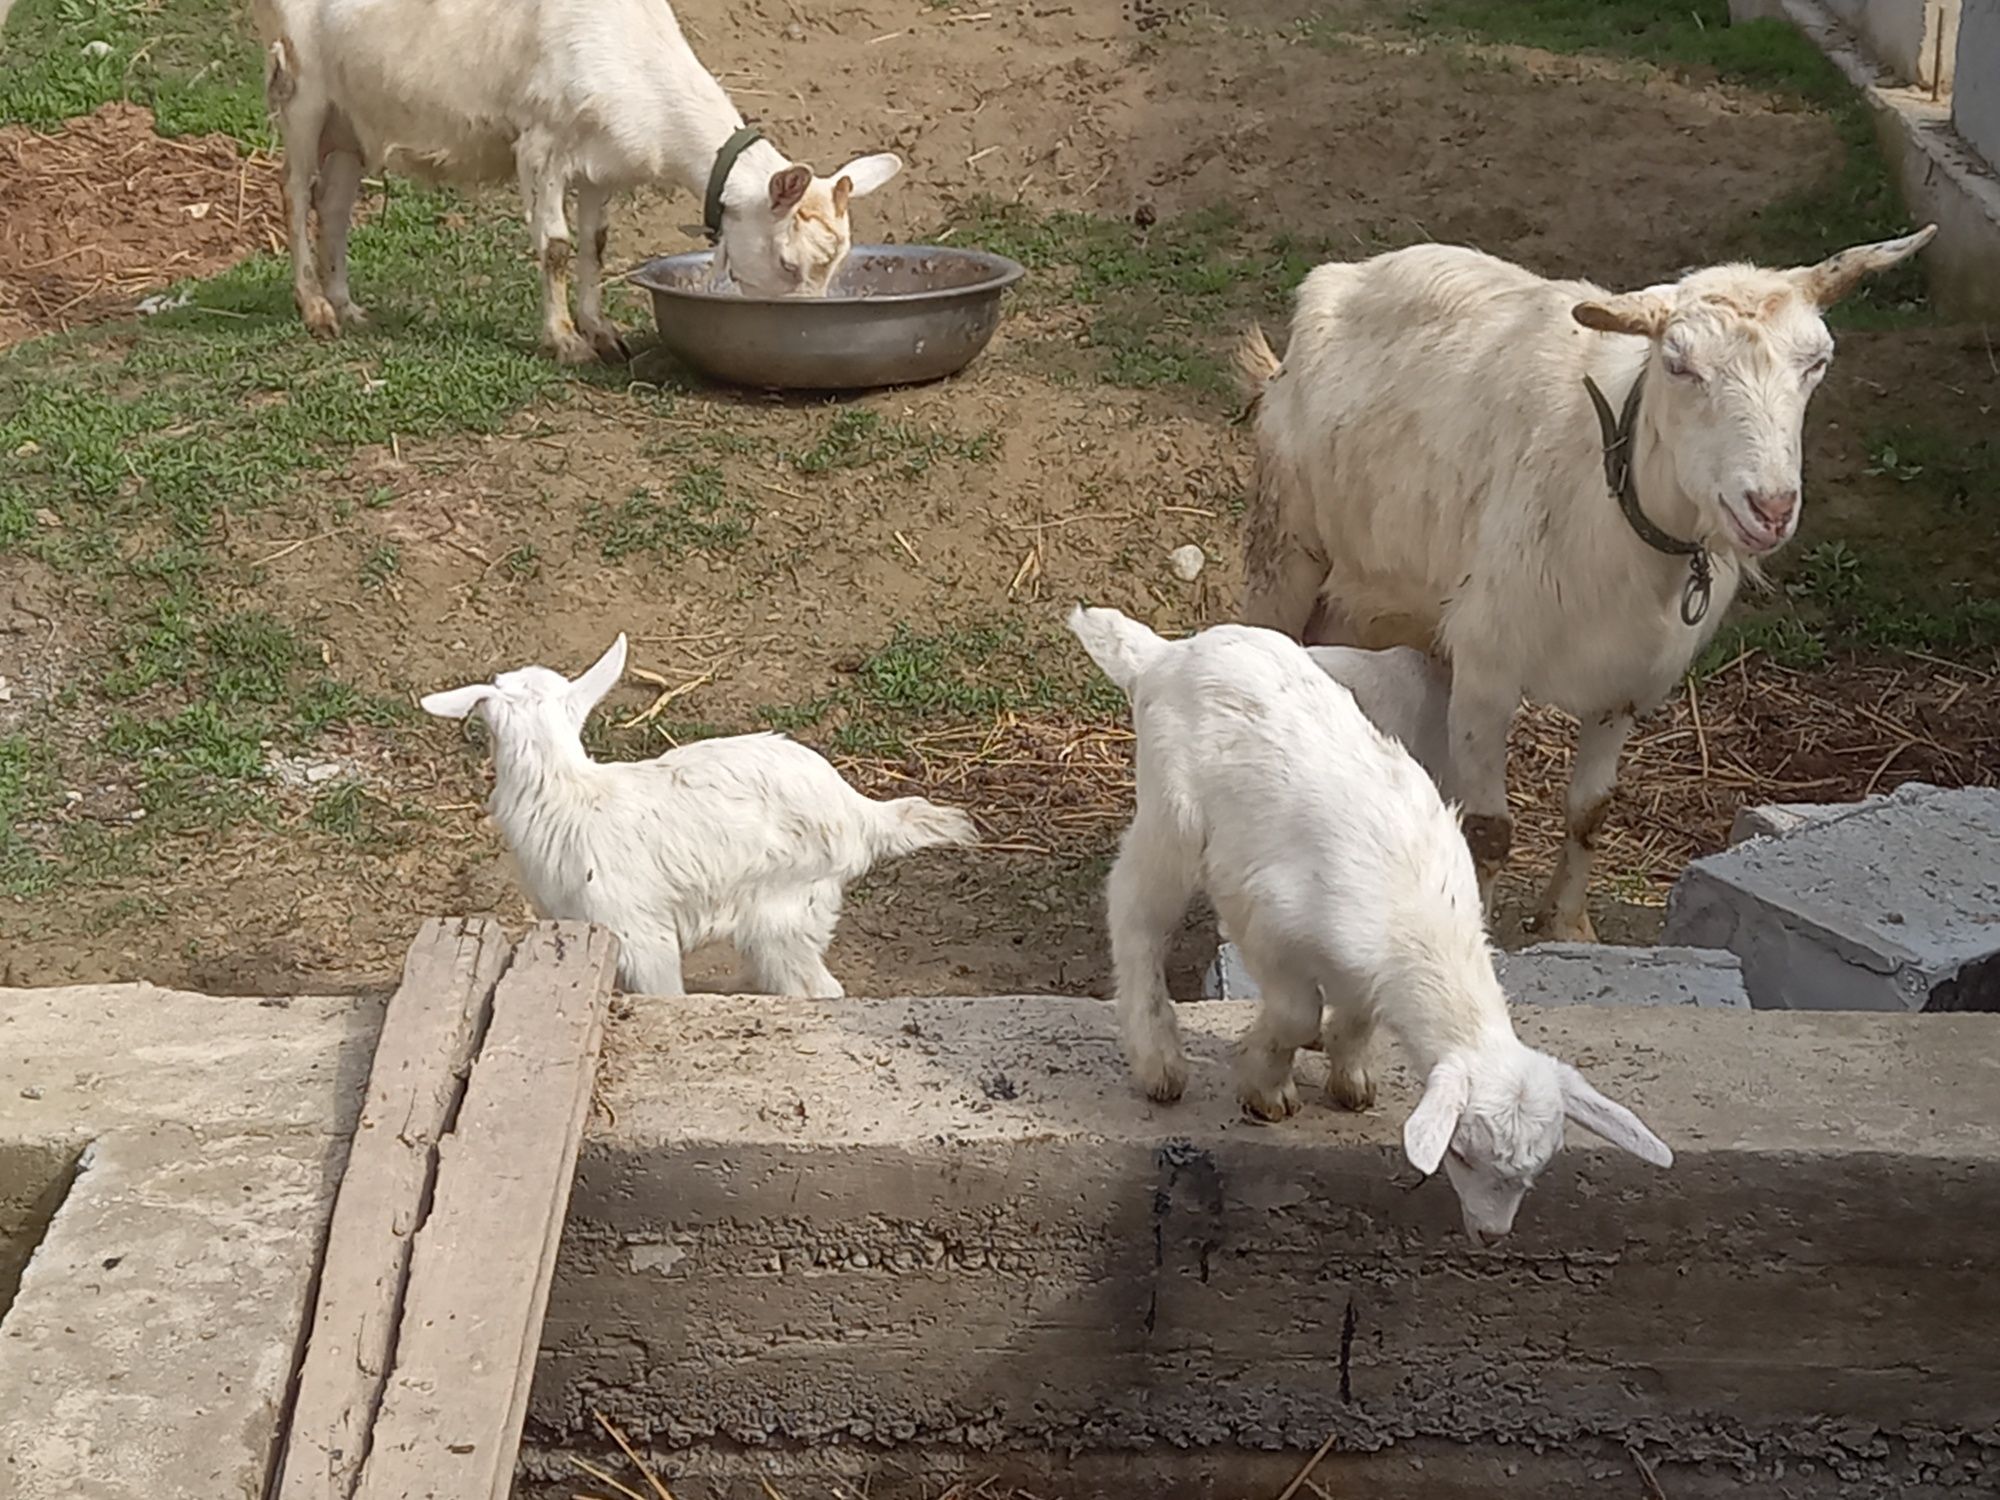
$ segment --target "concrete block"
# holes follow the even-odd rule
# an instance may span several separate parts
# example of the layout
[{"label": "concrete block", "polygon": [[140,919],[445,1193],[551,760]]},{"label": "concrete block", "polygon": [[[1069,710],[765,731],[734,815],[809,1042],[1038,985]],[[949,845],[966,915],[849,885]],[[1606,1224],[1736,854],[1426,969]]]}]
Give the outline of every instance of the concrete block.
[{"label": "concrete block", "polygon": [[[1177,1006],[1193,1069],[1184,1101],[1157,1107],[1133,1088],[1103,1001],[1007,997],[842,1002],[694,996],[613,1019],[531,1396],[532,1472],[576,1486],[564,1450],[604,1453],[598,1410],[644,1448],[675,1491],[751,1498],[765,1473],[786,1493],[826,1493],[801,1472],[1000,1475],[1053,1454],[1061,1469],[1171,1457],[1171,1477],[1055,1489],[1062,1494],[1274,1495],[1326,1439],[1328,1492],[1387,1500],[1561,1499],[1641,1492],[1626,1447],[1652,1455],[1674,1500],[1965,1500],[1989,1487],[2000,1430],[2000,1237],[2000,1020],[1983,1016],[1796,1015],[1691,1005],[1523,1007],[1522,1037],[1577,1063],[1675,1147],[1672,1170],[1654,1171],[1578,1130],[1528,1198],[1514,1235],[1488,1253],[1467,1244],[1448,1183],[1414,1177],[1399,1145],[1414,1086],[1400,1064],[1384,1068],[1380,1107],[1357,1116],[1322,1103],[1323,1059],[1300,1060],[1304,1111],[1279,1127],[1245,1122],[1230,1091],[1231,1052],[1253,1008],[1225,1002]],[[1448,1458],[1493,1465],[1473,1483]]]},{"label": "concrete block", "polygon": [[1240,953],[1235,944],[1225,941],[1220,943],[1204,975],[1202,998],[1209,1000],[1244,1000],[1257,998],[1259,991],[1244,965]]},{"label": "concrete block", "polygon": [[1958,134],[1977,152],[1989,168],[2000,167],[2000,0],[1961,0],[1957,47],[1957,74],[1953,87],[1952,122]]},{"label": "concrete block", "polygon": [[[1747,1007],[1749,1003],[1736,956],[1719,950],[1695,948],[1639,948],[1592,944],[1547,943],[1516,953],[1498,955],[1497,969],[1510,1002],[1540,1005],[1611,1004]],[[1254,1000],[1259,993],[1233,944],[1221,943],[1204,979],[1204,999]]]},{"label": "concrete block", "polygon": [[1594,1005],[1748,1008],[1750,1003],[1736,955],[1721,950],[1678,947],[1645,948],[1585,943],[1545,943],[1517,952],[1500,954],[1497,967],[1510,1004],[1539,1006]]},{"label": "concrete block", "polygon": [[1739,957],[1753,1006],[1766,1009],[1865,1010],[2000,1010],[2000,789],[1911,786],[1845,814],[1803,826],[1779,838],[1755,839],[1692,864],[1673,888],[1663,935],[1668,943],[1728,949]]}]

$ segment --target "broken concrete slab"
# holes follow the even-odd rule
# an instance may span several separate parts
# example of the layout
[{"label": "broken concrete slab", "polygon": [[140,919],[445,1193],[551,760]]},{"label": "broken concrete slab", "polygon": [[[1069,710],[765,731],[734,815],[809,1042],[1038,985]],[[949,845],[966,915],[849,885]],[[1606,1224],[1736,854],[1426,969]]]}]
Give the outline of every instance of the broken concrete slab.
[{"label": "broken concrete slab", "polygon": [[1865,804],[1772,803],[1740,807],[1732,820],[1728,843],[1732,847],[1753,838],[1773,837],[1792,832],[1810,823],[1840,814]]},{"label": "broken concrete slab", "polygon": [[220,1136],[184,1127],[162,1125],[103,1138],[85,1149],[71,1187],[22,1275],[19,1292],[0,1327],[0,1491],[13,1500],[160,1500],[167,1496],[254,1498],[262,1493],[345,1143],[332,1130]]},{"label": "broken concrete slab", "polygon": [[[1591,1004],[1686,1005],[1736,1007],[1750,1005],[1737,958],[1726,951],[1693,947],[1639,948],[1603,944],[1545,943],[1519,952],[1497,954],[1496,967],[1510,1002],[1543,1005]],[[1204,999],[1252,1000],[1259,993],[1234,944],[1222,943],[1211,963],[1204,980]]]},{"label": "broken concrete slab", "polygon": [[[1064,1454],[1064,1464],[1172,1452],[1186,1493],[1267,1493],[1237,1479],[1296,1469],[1331,1434],[1329,1491],[1398,1497],[1601,1495],[1638,1444],[1677,1500],[1875,1500],[1883,1494],[1946,1500],[1977,1493],[2000,1437],[2000,1348],[1990,1336],[2000,1275],[1999,1021],[1979,1016],[1792,1015],[1693,1005],[1523,1007],[1521,1035],[1577,1063],[1674,1145],[1676,1166],[1659,1173],[1578,1131],[1530,1197],[1515,1235],[1490,1254],[1467,1245],[1448,1185],[1414,1177],[1399,1146],[1413,1086],[1401,1066],[1385,1067],[1380,1109],[1355,1116],[1317,1102],[1324,1061],[1301,1060],[1308,1107],[1281,1127],[1243,1121],[1230,1088],[1231,1053],[1253,1007],[1199,1003],[1177,1007],[1194,1068],[1183,1103],[1152,1105],[1132,1087],[1102,1001],[1011,998],[812,1002],[699,996],[634,1010],[612,1028],[551,1303],[532,1407],[544,1477],[571,1476],[566,1450],[604,1457],[598,1410],[644,1448],[676,1493],[759,1494],[755,1476],[865,1454],[878,1471],[930,1463],[991,1476],[1020,1456]],[[1483,1485],[1441,1477],[1469,1455],[1494,1456]],[[1598,1470],[1545,1484],[1544,1460]]]},{"label": "broken concrete slab", "polygon": [[1664,934],[1669,943],[1730,950],[1739,957],[1753,1006],[1769,1009],[1929,1011],[2000,1009],[2000,789],[1911,786],[1837,816],[1805,824],[1781,837],[1755,839],[1691,864],[1671,892]]}]

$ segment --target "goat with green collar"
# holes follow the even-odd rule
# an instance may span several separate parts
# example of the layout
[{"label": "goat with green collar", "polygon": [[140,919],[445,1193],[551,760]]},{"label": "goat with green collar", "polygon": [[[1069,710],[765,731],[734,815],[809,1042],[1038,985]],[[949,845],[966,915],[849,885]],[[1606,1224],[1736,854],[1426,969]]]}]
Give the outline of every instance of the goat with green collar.
[{"label": "goat with green collar", "polygon": [[517,181],[542,280],[542,347],[562,363],[623,360],[626,346],[601,309],[610,196],[639,185],[675,184],[702,198],[719,269],[750,296],[822,296],[851,247],[849,202],[890,182],[903,163],[889,152],[856,158],[827,178],[789,159],[751,128],[690,48],[666,0],[530,0],[498,7],[475,0],[253,0],[266,58],[266,92],[283,137],[295,298],[308,329],[327,337],[364,319],[347,286],[347,239],[363,172],[390,169],[428,181]]}]

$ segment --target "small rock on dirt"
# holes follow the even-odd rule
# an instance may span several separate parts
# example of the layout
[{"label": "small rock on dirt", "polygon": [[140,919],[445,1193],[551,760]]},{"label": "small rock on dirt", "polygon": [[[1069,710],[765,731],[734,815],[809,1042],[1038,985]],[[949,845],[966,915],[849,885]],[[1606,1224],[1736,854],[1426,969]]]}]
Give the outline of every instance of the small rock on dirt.
[{"label": "small rock on dirt", "polygon": [[1189,543],[1177,548],[1170,554],[1169,565],[1175,576],[1183,582],[1194,582],[1205,568],[1206,558],[1202,549],[1197,545]]}]

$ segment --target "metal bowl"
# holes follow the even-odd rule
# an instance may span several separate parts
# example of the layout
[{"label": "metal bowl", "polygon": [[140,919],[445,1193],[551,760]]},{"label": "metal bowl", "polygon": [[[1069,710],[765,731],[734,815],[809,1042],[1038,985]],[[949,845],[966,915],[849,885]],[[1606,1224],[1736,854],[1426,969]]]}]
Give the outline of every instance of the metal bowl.
[{"label": "metal bowl", "polygon": [[677,357],[711,379],[764,389],[847,390],[920,383],[941,378],[965,367],[987,345],[998,323],[1002,293],[1024,275],[1023,267],[1008,258],[978,250],[918,245],[855,246],[823,298],[760,298],[708,287],[712,250],[655,258],[631,273],[629,280],[651,294],[662,343]]}]

